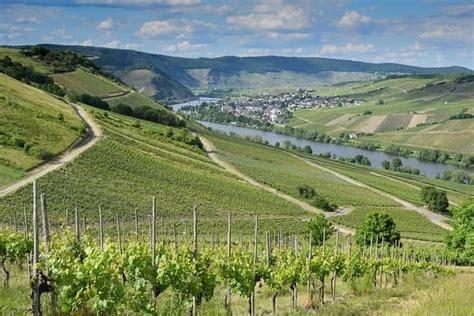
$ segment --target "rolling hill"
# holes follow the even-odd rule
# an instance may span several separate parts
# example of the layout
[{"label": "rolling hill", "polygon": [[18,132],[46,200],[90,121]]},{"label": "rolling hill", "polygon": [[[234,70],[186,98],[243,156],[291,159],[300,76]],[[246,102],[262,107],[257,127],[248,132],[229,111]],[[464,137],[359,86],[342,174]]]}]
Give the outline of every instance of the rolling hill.
[{"label": "rolling hill", "polygon": [[118,77],[132,86],[157,99],[167,100],[178,100],[192,97],[191,90],[197,93],[203,93],[209,90],[223,90],[253,88],[282,87],[312,87],[316,85],[336,84],[342,82],[366,80],[379,78],[387,74],[397,73],[426,74],[473,73],[470,69],[459,67],[427,68],[389,63],[377,64],[353,61],[323,58],[305,58],[270,56],[250,57],[240,57],[230,56],[215,58],[185,58],[145,53],[136,51],[93,47],[50,45],[43,45],[54,50],[70,50],[94,57],[93,61],[104,70]]}]

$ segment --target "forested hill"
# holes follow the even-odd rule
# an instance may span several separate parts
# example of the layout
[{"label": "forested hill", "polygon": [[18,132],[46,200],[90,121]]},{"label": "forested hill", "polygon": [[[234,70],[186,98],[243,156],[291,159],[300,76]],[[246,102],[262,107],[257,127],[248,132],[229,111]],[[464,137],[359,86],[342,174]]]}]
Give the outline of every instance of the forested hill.
[{"label": "forested hill", "polygon": [[470,69],[458,66],[437,68],[429,68],[390,63],[377,64],[355,61],[312,57],[308,58],[270,56],[250,57],[240,57],[230,56],[215,58],[184,58],[126,50],[94,47],[49,45],[43,46],[56,50],[70,50],[94,57],[93,61],[104,70],[112,73],[131,85],[158,99],[184,99],[192,96],[190,89],[230,89],[275,87],[293,85],[297,87],[307,85],[333,84],[344,81],[372,79],[376,76],[395,73],[430,74],[473,73]]}]

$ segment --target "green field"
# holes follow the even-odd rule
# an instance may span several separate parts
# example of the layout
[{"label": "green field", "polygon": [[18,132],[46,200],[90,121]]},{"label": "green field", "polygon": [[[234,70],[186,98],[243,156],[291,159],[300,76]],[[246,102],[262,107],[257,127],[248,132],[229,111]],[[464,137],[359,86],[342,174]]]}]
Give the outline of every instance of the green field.
[{"label": "green field", "polygon": [[56,74],[52,75],[52,77],[56,83],[62,86],[68,90],[77,94],[87,94],[100,97],[107,97],[107,96],[125,92],[125,88],[115,83],[100,76],[91,73],[83,69],[78,69],[78,70],[71,72]]},{"label": "green field", "polygon": [[[448,120],[450,117],[474,106],[474,82],[458,83],[455,76],[430,78],[408,77],[356,83],[343,84],[315,89],[315,94],[328,96],[343,95],[350,96],[364,100],[363,104],[358,106],[326,109],[311,108],[298,111],[294,113],[294,118],[287,122],[289,126],[301,128],[308,131],[324,132],[336,138],[344,131],[374,134],[360,137],[354,142],[363,142],[379,144],[385,146],[392,144],[399,145],[416,150],[423,148],[430,149],[437,149],[468,154],[474,153],[474,119],[458,120]],[[383,100],[384,104],[379,104],[379,100]],[[370,113],[363,116],[364,112]]]},{"label": "green field", "polygon": [[[285,227],[293,231],[302,229],[301,219],[306,218],[307,214],[290,203],[240,181],[212,163],[200,149],[165,136],[171,129],[177,135],[181,135],[187,131],[174,129],[140,120],[141,128],[131,126],[137,120],[108,112],[108,117],[95,110],[91,110],[97,122],[102,126],[104,138],[72,163],[39,179],[39,187],[41,191],[47,193],[53,222],[64,223],[65,211],[78,206],[91,217],[97,217],[97,207],[101,204],[109,219],[114,214],[121,214],[127,220],[131,220],[136,208],[143,215],[149,212],[152,196],[156,196],[158,213],[166,223],[191,220],[190,213],[194,205],[198,205],[203,220],[211,220],[212,224],[205,226],[210,229],[214,227],[224,227],[227,211],[232,211],[239,220],[241,227],[248,227],[250,233],[254,215],[259,215],[263,225],[275,226],[280,222],[272,219],[284,218],[290,224]],[[23,205],[28,205],[32,202],[31,187],[27,187],[0,201],[0,212],[3,221],[9,221],[15,211],[21,212]]]},{"label": "green field", "polygon": [[[0,165],[2,166],[0,174],[0,185],[20,176],[22,172],[28,170],[42,162],[46,159],[41,153],[47,153],[55,155],[63,151],[73,143],[81,135],[82,122],[69,104],[42,91],[0,73]],[[61,113],[63,120],[57,118]]]},{"label": "green field", "polygon": [[[206,138],[210,140],[216,147],[220,158],[230,163],[240,171],[258,181],[273,187],[298,199],[297,187],[301,185],[309,185],[331,202],[340,206],[353,209],[349,215],[333,217],[334,221],[356,228],[362,223],[365,215],[371,211],[381,210],[393,216],[403,236],[407,238],[438,241],[443,240],[446,231],[431,223],[423,216],[411,211],[401,209],[400,205],[388,198],[366,188],[357,186],[338,178],[331,174],[313,166],[309,165],[300,159],[291,156],[288,152],[268,146],[250,142],[245,140],[218,134],[203,132]],[[315,162],[334,170],[347,175],[369,185],[392,194],[402,199],[421,205],[420,194],[418,190],[391,180],[371,175],[367,169],[361,168],[357,169],[349,164],[316,159]],[[337,168],[332,165],[336,164]]]},{"label": "green field", "polygon": [[128,105],[133,108],[138,107],[142,107],[147,106],[153,108],[163,108],[164,106],[150,98],[145,96],[138,92],[132,91],[132,92],[124,96],[115,97],[109,98],[108,97],[106,101],[112,106],[120,104],[124,104]]}]

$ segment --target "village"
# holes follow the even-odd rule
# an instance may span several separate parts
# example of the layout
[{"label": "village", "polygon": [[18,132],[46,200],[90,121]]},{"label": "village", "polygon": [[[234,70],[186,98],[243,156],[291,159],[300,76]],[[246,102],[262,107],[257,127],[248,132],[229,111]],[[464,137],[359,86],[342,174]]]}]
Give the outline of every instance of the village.
[{"label": "village", "polygon": [[[364,100],[341,96],[330,97],[314,95],[312,90],[300,90],[289,93],[283,93],[276,95],[266,95],[247,97],[249,96],[220,100],[219,102],[212,104],[212,107],[220,107],[220,111],[236,117],[242,116],[263,122],[268,122],[278,124],[282,124],[288,119],[292,117],[294,111],[309,108],[328,108],[354,106],[362,104]],[[208,106],[210,104],[203,104],[201,108]],[[188,108],[184,110],[192,110]]]}]

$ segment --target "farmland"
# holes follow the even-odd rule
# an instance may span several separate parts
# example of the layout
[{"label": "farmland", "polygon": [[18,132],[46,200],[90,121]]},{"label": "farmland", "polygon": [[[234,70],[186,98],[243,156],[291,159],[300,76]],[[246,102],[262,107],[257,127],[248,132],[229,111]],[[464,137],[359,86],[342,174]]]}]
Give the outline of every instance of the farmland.
[{"label": "farmland", "polygon": [[126,92],[125,88],[100,76],[93,74],[86,70],[79,68],[77,71],[55,74],[52,77],[56,83],[64,87],[68,90],[77,94],[88,94],[100,97],[106,97],[114,94]]},{"label": "farmland", "polygon": [[[401,209],[400,205],[386,197],[363,187],[357,186],[336,177],[329,173],[308,164],[285,151],[261,144],[253,143],[242,139],[211,133],[203,132],[206,138],[210,140],[217,148],[217,154],[224,160],[230,163],[240,171],[258,181],[286,193],[298,199],[297,187],[305,185],[312,187],[320,194],[340,207],[353,210],[347,215],[332,217],[337,222],[352,227],[357,228],[365,216],[372,210],[380,210],[394,216],[403,237],[418,239],[442,241],[446,232],[419,214]],[[321,164],[364,183],[416,204],[421,205],[419,190],[398,182],[371,174],[364,168],[356,168],[349,164],[316,159],[316,163]],[[466,199],[466,195],[462,195],[462,199]],[[358,221],[353,220],[358,217]]]},{"label": "farmland", "polygon": [[147,106],[153,108],[163,108],[163,105],[157,102],[150,98],[145,96],[137,92],[133,91],[124,96],[112,97],[106,100],[111,106],[115,106],[119,104],[125,104],[133,108]]},{"label": "farmland", "polygon": [[[226,214],[229,210],[236,213],[242,219],[250,215],[258,215],[265,224],[265,218],[294,217],[289,222],[301,223],[299,219],[307,217],[307,214],[290,203],[241,182],[226,173],[211,162],[199,148],[185,144],[181,139],[189,137],[184,129],[175,129],[140,120],[140,127],[133,127],[137,120],[116,114],[89,109],[103,130],[104,136],[96,145],[67,166],[49,174],[39,180],[40,191],[48,193],[52,218],[63,221],[65,217],[65,211],[75,204],[91,216],[96,216],[97,207],[101,204],[109,218],[119,212],[126,218],[130,218],[136,208],[142,213],[149,209],[151,196],[156,195],[159,215],[163,217],[165,223],[180,222],[182,217],[190,212],[194,205],[198,205],[204,219],[214,219],[211,226],[219,226],[218,215]],[[21,211],[22,207],[31,203],[31,188],[25,188],[1,200],[0,207],[3,221],[10,221],[14,211]],[[290,229],[301,230],[301,225],[289,225]],[[170,134],[181,140],[174,140]],[[247,227],[244,220],[242,227]],[[273,221],[268,221],[269,226]]]},{"label": "farmland", "polygon": [[[353,142],[363,142],[374,143],[385,147],[391,144],[403,146],[416,151],[422,148],[431,149],[437,149],[453,152],[468,154],[474,153],[474,149],[471,140],[474,136],[473,119],[458,121],[449,120],[450,117],[472,107],[474,98],[473,82],[458,82],[455,76],[445,77],[409,77],[395,78],[358,83],[341,84],[334,86],[316,88],[314,93],[319,95],[328,96],[341,95],[363,99],[364,103],[359,106],[327,109],[307,109],[294,112],[294,118],[288,122],[289,126],[301,128],[307,131],[325,132],[329,135],[337,138],[342,131],[373,133],[373,135],[362,135]],[[456,142],[449,141],[456,136]]]}]

